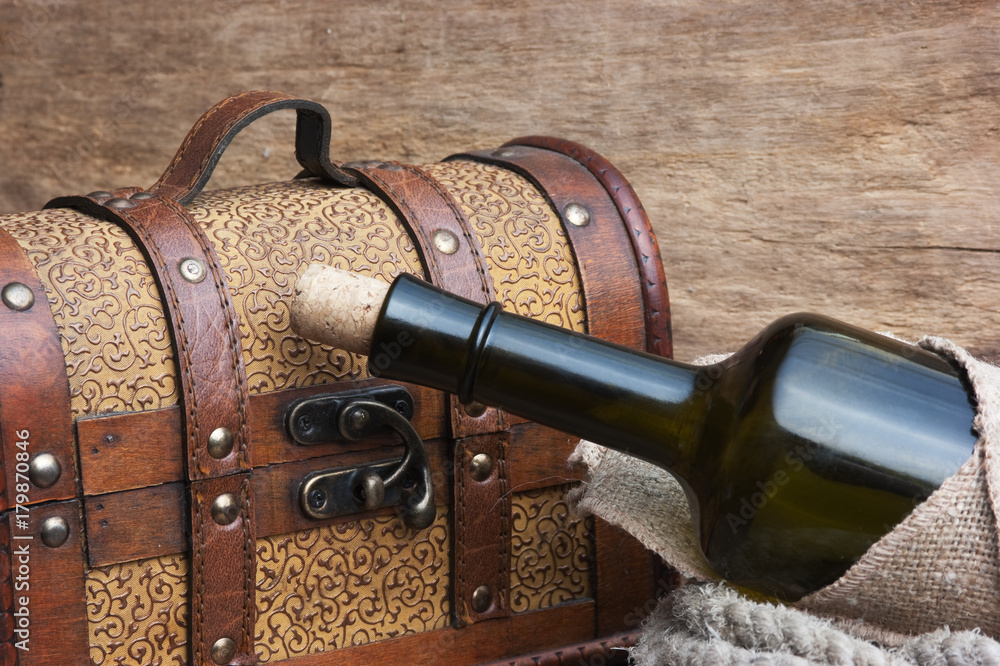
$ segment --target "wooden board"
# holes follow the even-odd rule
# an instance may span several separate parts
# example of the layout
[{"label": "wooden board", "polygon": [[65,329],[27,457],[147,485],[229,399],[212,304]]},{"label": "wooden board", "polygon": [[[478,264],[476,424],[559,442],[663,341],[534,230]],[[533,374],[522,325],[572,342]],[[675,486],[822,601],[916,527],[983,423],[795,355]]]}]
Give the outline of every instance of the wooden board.
[{"label": "wooden board", "polygon": [[[1000,81],[1000,9],[994,3],[755,0],[731,3],[603,0],[599,2],[502,0],[441,5],[429,2],[338,3],[310,0],[114,3],[108,0],[24,0],[0,4],[0,212],[38,208],[52,196],[154,182],[192,123],[214,102],[238,90],[271,87],[326,103],[337,119],[331,154],[340,159],[387,158],[419,163],[526,134],[550,134],[578,141],[605,155],[629,177],[653,220],[662,247],[673,307],[676,357],[735,349],[776,316],[798,310],[820,311],[866,327],[914,338],[927,332],[949,336],[980,354],[1000,358]],[[213,186],[289,178],[296,170],[291,156],[293,115],[287,112],[250,129],[223,160]]]}]

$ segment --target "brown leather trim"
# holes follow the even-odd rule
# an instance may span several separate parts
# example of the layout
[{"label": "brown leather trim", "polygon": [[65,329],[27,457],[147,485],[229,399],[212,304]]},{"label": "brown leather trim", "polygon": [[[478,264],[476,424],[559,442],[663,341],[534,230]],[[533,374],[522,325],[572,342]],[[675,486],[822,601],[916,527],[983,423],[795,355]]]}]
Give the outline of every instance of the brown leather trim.
[{"label": "brown leather trim", "polygon": [[582,664],[600,664],[605,665],[618,664],[625,666],[628,662],[628,653],[622,649],[637,645],[641,632],[632,631],[613,634],[604,638],[580,644],[565,646],[539,653],[535,653],[493,662],[486,666],[578,666]]},{"label": "brown leather trim", "polygon": [[[491,661],[503,656],[546,650],[553,645],[577,644],[594,639],[593,626],[594,602],[590,600],[563,604],[542,610],[516,614],[506,620],[472,624],[459,628],[449,628],[407,635],[357,646],[344,647],[333,652],[319,652],[294,658],[294,666],[328,666],[333,663],[342,664],[479,664]],[[591,666],[588,662],[573,666]],[[593,666],[600,666],[599,660]]]},{"label": "brown leather trim", "polygon": [[[70,499],[76,495],[76,454],[65,357],[46,293],[28,257],[10,234],[0,229],[0,291],[6,285],[19,281],[30,289],[35,300],[31,308],[16,312],[0,302],[0,435],[2,442],[0,449],[0,511],[18,504],[27,505],[58,499]],[[40,488],[29,482],[28,463],[41,453],[51,453],[59,462],[63,472],[50,488]]]},{"label": "brown leather trim", "polygon": [[668,358],[672,357],[672,345],[671,322],[668,291],[663,263],[658,244],[645,210],[631,185],[618,169],[602,156],[589,148],[568,140],[542,136],[529,136],[512,140],[503,146],[529,146],[556,151],[571,157],[589,169],[612,198],[628,231],[636,260],[636,268],[642,279],[642,290],[645,307],[645,316],[647,351]]},{"label": "brown leather trim", "polygon": [[11,565],[10,513],[0,513],[0,664],[12,666],[18,666],[18,652],[13,644],[15,619],[14,614],[14,583]]},{"label": "brown leather trim", "polygon": [[[19,515],[11,510],[7,515],[11,529],[10,552],[6,561],[15,586],[13,593],[14,607],[14,634],[11,639],[16,650],[19,641],[28,640],[19,656],[22,666],[59,666],[90,663],[84,575],[83,542],[80,521],[80,504],[76,499],[34,507],[30,513]],[[50,519],[63,519],[68,529],[68,536],[65,542],[56,547],[46,546],[41,539],[42,526]],[[29,528],[21,530],[19,520],[27,521]],[[26,608],[27,616],[19,615]]]},{"label": "brown leather trim", "polygon": [[[451,434],[456,438],[455,449],[456,479],[454,490],[455,519],[453,586],[452,591],[456,615],[460,624],[510,615],[509,592],[509,503],[506,462],[507,434],[496,434],[509,428],[504,413],[494,408],[487,408],[477,416],[468,413],[454,394],[449,398]],[[346,169],[390,204],[418,246],[424,266],[432,283],[453,293],[485,304],[494,299],[494,291],[487,264],[467,219],[455,200],[432,178],[418,168],[395,163],[374,162],[344,165]],[[488,453],[496,462],[491,479],[483,483],[473,482],[469,476],[468,461],[478,452]],[[478,613],[471,609],[473,591],[484,585],[490,588],[493,600],[484,612]],[[435,234],[449,235],[454,248],[448,253],[435,243]]]},{"label": "brown leather trim", "polygon": [[[485,304],[493,300],[494,291],[487,264],[466,217],[456,202],[439,183],[417,167],[390,162],[346,163],[345,168],[363,184],[377,193],[389,203],[406,227],[411,238],[415,240],[431,283],[457,295]],[[502,413],[491,407],[478,417],[469,415],[455,396],[451,396],[451,423],[454,437],[462,437],[505,429]],[[448,254],[435,246],[434,238],[437,233],[450,234],[455,244],[454,249]]]},{"label": "brown leather trim", "polygon": [[[218,640],[229,638],[235,643],[237,651],[230,664],[255,664],[253,641],[256,614],[255,591],[256,574],[253,490],[249,474],[235,474],[225,477],[192,481],[191,487],[192,551],[191,601],[192,605],[191,648],[194,663],[212,665],[211,649]],[[230,525],[221,525],[214,520],[212,514],[213,503],[226,493],[234,495],[240,513]]]},{"label": "brown leather trim", "polygon": [[[558,152],[525,146],[512,146],[491,151],[478,151],[450,156],[447,160],[466,159],[496,165],[518,173],[537,186],[560,216],[575,256],[584,298],[588,334],[637,349],[646,349],[645,329],[637,323],[644,321],[642,290],[639,281],[631,278],[635,273],[631,266],[624,270],[609,265],[608,258],[629,257],[633,255],[631,243],[616,206],[595,176],[576,160]],[[567,221],[565,211],[570,203],[584,204],[590,215],[590,222],[585,226],[575,226]]]},{"label": "brown leather trim", "polygon": [[167,169],[150,191],[185,204],[199,193],[210,177],[222,154],[236,134],[259,117],[280,109],[293,109],[297,110],[296,145],[296,158],[308,174],[344,186],[356,185],[354,179],[329,160],[329,147],[331,135],[331,118],[325,108],[314,102],[297,98],[278,92],[257,90],[240,93],[215,105],[200,118],[187,135]]},{"label": "brown leather trim", "polygon": [[[511,612],[509,603],[510,569],[511,511],[507,464],[510,435],[505,431],[456,440],[454,457],[455,485],[454,518],[455,522],[453,584],[454,607],[460,625],[491,618],[509,616]],[[470,471],[470,462],[477,454],[486,454],[492,461],[492,472],[486,479],[476,482]],[[489,588],[490,602],[482,611],[474,610],[472,601],[476,590],[484,585]]]},{"label": "brown leather trim", "polygon": [[[247,386],[236,313],[221,265],[204,232],[176,202],[142,193],[143,199],[128,190],[97,198],[71,197],[57,199],[47,204],[47,208],[70,207],[119,225],[133,237],[149,258],[149,268],[155,275],[169,314],[178,363],[183,399],[188,475],[192,479],[212,477],[248,469],[250,465],[247,448],[249,440]],[[207,444],[212,432],[222,426],[234,435],[233,451],[227,456],[218,460],[208,455]],[[189,257],[201,262],[205,276],[200,282],[190,282],[181,277],[180,264]]]}]

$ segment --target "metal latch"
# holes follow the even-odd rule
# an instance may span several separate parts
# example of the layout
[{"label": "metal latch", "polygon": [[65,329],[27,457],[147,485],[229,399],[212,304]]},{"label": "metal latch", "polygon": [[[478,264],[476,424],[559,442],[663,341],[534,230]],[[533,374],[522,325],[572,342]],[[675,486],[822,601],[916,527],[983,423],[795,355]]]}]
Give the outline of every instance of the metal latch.
[{"label": "metal latch", "polygon": [[402,459],[378,461],[364,466],[345,467],[312,472],[304,478],[299,487],[299,502],[304,514],[317,520],[393,505],[398,506],[403,522],[412,529],[424,529],[434,521],[435,512],[431,474],[423,443],[408,419],[413,415],[413,399],[404,387],[389,386],[308,398],[292,404],[286,417],[286,427],[292,439],[303,446],[365,438],[384,428],[395,430],[402,437],[405,449]]}]

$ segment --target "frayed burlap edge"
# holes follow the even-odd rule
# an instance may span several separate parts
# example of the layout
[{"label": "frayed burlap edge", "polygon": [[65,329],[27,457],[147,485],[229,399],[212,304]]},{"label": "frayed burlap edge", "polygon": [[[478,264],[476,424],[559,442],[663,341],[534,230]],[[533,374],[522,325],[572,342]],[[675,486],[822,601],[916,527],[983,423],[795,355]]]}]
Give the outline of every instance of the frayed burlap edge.
[{"label": "frayed burlap edge", "polygon": [[[948,340],[926,337],[920,344],[962,369],[979,402],[975,425],[981,437],[970,460],[934,494],[872,548],[838,581],[798,602],[798,607],[835,619],[838,626],[861,638],[898,646],[909,636],[948,627],[954,630],[979,628],[991,637],[1000,637],[1000,566],[997,519],[1000,496],[1000,463],[997,459],[1000,442],[1000,369],[976,360]],[[671,475],[656,467],[588,442],[581,442],[569,462],[586,466],[589,480],[570,497],[579,510],[593,513],[627,530],[686,576],[702,581],[716,578],[699,552],[685,495]]]}]

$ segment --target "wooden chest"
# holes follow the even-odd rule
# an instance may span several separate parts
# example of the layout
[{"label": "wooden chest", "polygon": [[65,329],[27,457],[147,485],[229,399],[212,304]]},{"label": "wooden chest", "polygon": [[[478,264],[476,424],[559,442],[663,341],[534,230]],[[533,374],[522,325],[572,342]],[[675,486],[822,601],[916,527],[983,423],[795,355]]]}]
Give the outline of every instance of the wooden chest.
[{"label": "wooden chest", "polygon": [[[0,217],[0,454],[0,663],[65,664],[456,663],[527,659],[532,663],[607,663],[615,646],[627,644],[666,577],[639,543],[608,524],[570,512],[565,493],[579,480],[564,463],[576,443],[563,434],[423,388],[391,384],[370,375],[364,358],[303,340],[289,330],[287,301],[299,272],[316,261],[387,280],[402,272],[412,272],[461,295],[659,354],[670,355],[668,296],[657,246],[641,205],[622,175],[595,152],[566,141],[535,136],[418,167],[389,162],[330,163],[330,117],[319,104],[259,90],[225,100],[199,119],[162,178],[148,190],[133,188],[54,200],[44,210]],[[316,517],[304,481],[317,475],[391,468],[414,437],[425,448],[435,507],[426,527],[413,530],[392,505],[365,508],[358,500]],[[232,136],[258,117],[281,108],[297,110],[296,156],[304,171],[293,181],[202,193],[202,189]],[[323,414],[349,400],[376,400],[405,422],[360,438],[304,441],[289,413],[305,404]]]}]

